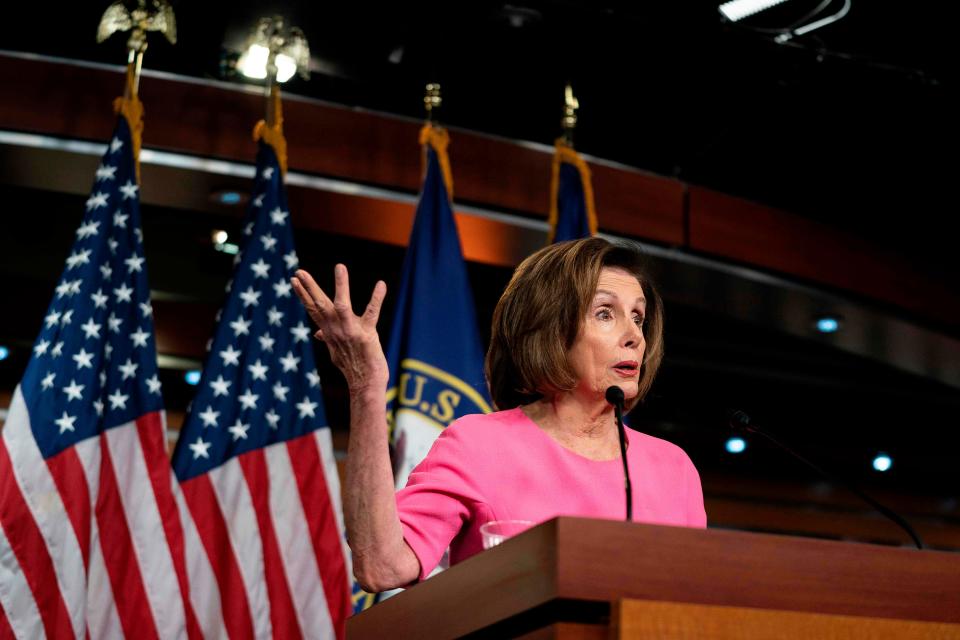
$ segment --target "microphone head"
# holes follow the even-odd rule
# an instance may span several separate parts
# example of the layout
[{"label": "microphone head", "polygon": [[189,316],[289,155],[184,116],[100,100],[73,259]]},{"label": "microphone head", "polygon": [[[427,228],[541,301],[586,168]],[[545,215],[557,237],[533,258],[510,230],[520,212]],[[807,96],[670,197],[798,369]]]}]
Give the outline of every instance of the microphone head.
[{"label": "microphone head", "polygon": [[728,412],[728,425],[735,430],[751,430],[751,421],[749,415],[741,410],[732,410]]},{"label": "microphone head", "polygon": [[618,386],[614,385],[606,388],[605,397],[607,402],[616,407],[620,407],[622,408],[625,401],[625,396],[623,390]]}]

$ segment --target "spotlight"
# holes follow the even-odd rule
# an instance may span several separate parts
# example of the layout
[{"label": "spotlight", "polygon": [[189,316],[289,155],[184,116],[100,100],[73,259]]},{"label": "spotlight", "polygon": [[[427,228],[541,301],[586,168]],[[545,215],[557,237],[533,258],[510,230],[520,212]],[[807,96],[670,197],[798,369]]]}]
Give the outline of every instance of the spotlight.
[{"label": "spotlight", "polygon": [[540,21],[543,17],[540,11],[529,7],[507,4],[502,7],[500,14],[501,18],[505,20],[510,27],[517,29],[523,28]]},{"label": "spotlight", "polygon": [[247,46],[237,62],[237,69],[245,76],[252,79],[263,79],[275,72],[277,82],[286,82],[298,72],[305,79],[309,78],[310,55],[307,41],[300,28],[288,26],[282,17],[276,16],[271,18],[264,18],[259,21],[247,42]]},{"label": "spotlight", "polygon": [[787,0],[731,0],[719,6],[718,9],[723,16],[731,22],[735,22],[765,10],[782,3]]},{"label": "spotlight", "polygon": [[[240,57],[237,64],[239,69],[244,76],[253,79],[264,79],[267,75],[267,63],[269,55],[269,49],[265,46],[258,44],[252,44]],[[277,81],[282,83],[287,81],[295,74],[297,66],[292,58],[282,53],[276,55]]]},{"label": "spotlight", "polygon": [[[843,4],[835,13],[799,26],[795,24],[779,30],[765,29],[766,33],[779,32],[773,40],[779,44],[783,44],[796,37],[804,35],[838,21],[848,14],[852,4],[852,0],[843,0]],[[786,0],[731,0],[720,5],[718,9],[722,16],[729,22],[736,22],[760,12],[783,3]],[[832,4],[832,0],[824,0],[810,13],[805,16],[802,21],[810,20],[822,14],[824,10]]]},{"label": "spotlight", "polygon": [[184,379],[187,384],[194,386],[200,383],[201,375],[201,370],[188,370],[184,375]]},{"label": "spotlight", "polygon": [[737,437],[732,437],[726,441],[725,448],[728,453],[735,454],[742,453],[746,448],[746,442],[743,438]]},{"label": "spotlight", "polygon": [[9,348],[5,346],[0,345],[0,361],[2,361],[8,358],[10,353]]}]

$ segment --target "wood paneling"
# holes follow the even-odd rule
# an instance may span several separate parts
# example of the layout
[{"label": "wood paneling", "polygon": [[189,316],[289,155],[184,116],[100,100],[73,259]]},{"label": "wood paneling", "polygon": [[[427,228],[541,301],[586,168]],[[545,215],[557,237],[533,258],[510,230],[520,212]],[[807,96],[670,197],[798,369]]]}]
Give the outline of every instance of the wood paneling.
[{"label": "wood paneling", "polygon": [[915,621],[960,624],[960,555],[778,536],[645,525],[602,520],[559,518],[542,524],[473,557],[348,620],[348,633],[357,637],[456,637],[481,630],[503,629],[502,637],[562,622],[602,624],[613,603],[623,598],[701,605],[876,618],[880,631],[890,627],[882,621]]},{"label": "wood paneling", "polygon": [[825,640],[896,640],[943,639],[960,637],[960,625],[953,624],[794,612],[788,611],[761,610],[743,607],[724,607],[626,599],[616,603],[612,617],[613,627],[611,637],[625,639],[692,640],[740,640],[746,638],[775,638],[779,640],[807,640],[814,638]]},{"label": "wood paneling", "polygon": [[747,606],[772,609],[960,623],[960,555],[933,551],[920,551],[872,545],[714,530],[706,532],[692,529],[564,518],[559,520],[556,545],[564,551],[557,561],[558,592],[563,598],[612,599],[624,597],[730,606]]},{"label": "wood paneling", "polygon": [[[665,177],[595,162],[591,165],[601,229],[713,255],[843,290],[901,308],[933,322],[954,327],[960,322],[960,294],[935,277],[864,241],[808,220]],[[290,96],[283,103],[292,170],[416,193],[422,172],[417,141],[419,122]],[[257,91],[233,85],[165,76],[146,76],[140,86],[146,112],[145,147],[250,163],[253,157],[252,126],[262,116],[263,100]],[[110,102],[122,89],[122,75],[114,71],[49,61],[0,56],[0,120],[2,128],[99,141],[108,137],[113,121]],[[463,131],[453,131],[451,149],[456,201],[546,219],[551,157],[549,150]],[[336,205],[343,220],[331,224],[356,235],[382,241],[405,243],[410,207],[341,195]],[[528,230],[471,220],[463,234],[467,258],[498,264],[517,260],[533,243]]]},{"label": "wood paneling", "polygon": [[938,281],[936,274],[927,274],[894,253],[877,248],[863,239],[808,219],[703,188],[690,187],[689,196],[690,249],[794,276],[890,303],[929,318],[937,318],[954,327],[960,326],[960,299],[954,287]]}]

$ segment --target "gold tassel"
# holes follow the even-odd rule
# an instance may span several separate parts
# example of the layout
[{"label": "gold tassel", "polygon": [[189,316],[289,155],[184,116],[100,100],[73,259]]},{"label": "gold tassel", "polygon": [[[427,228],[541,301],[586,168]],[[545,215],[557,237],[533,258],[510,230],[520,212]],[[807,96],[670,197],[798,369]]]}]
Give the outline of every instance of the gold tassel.
[{"label": "gold tassel", "polygon": [[143,121],[143,106],[137,95],[135,77],[135,62],[130,62],[127,67],[126,80],[126,87],[124,97],[119,97],[114,100],[114,112],[126,118],[130,129],[133,146],[133,153],[137,182],[140,183],[140,174],[139,155],[142,141]]},{"label": "gold tassel", "polygon": [[419,141],[420,145],[424,146],[424,176],[426,171],[426,149],[424,145],[428,145],[433,148],[437,155],[448,197],[451,202],[453,201],[453,185],[451,168],[447,151],[450,141],[449,133],[446,129],[429,124],[427,124],[420,130]]},{"label": "gold tassel", "polygon": [[269,124],[264,120],[260,120],[253,129],[253,141],[262,140],[274,149],[283,175],[287,172],[287,144],[283,132],[283,124],[282,107],[279,86],[275,83],[272,87],[270,96],[273,119],[273,123]]},{"label": "gold tassel", "polygon": [[583,190],[588,219],[588,225],[591,235],[596,235],[598,231],[598,224],[596,215],[590,170],[588,165],[576,151],[562,138],[558,138],[555,143],[555,153],[553,158],[550,197],[550,206],[548,218],[549,231],[547,244],[553,243],[559,215],[558,203],[559,179],[561,163],[567,163],[576,167],[579,173]]}]

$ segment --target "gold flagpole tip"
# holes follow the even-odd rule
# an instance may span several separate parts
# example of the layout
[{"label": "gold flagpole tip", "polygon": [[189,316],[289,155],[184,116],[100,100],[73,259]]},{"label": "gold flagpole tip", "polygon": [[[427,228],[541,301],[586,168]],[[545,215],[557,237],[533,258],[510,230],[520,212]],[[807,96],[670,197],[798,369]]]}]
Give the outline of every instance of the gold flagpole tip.
[{"label": "gold flagpole tip", "polygon": [[175,14],[170,4],[165,0],[139,0],[136,8],[129,10],[123,0],[117,0],[108,6],[102,16],[97,30],[96,41],[102,43],[117,32],[131,32],[127,42],[128,56],[128,65],[133,65],[134,72],[132,79],[128,77],[125,93],[126,98],[136,95],[142,66],[143,55],[147,48],[147,31],[158,31],[164,35],[171,44],[175,44],[177,39]]},{"label": "gold flagpole tip", "polygon": [[117,0],[107,7],[99,24],[96,39],[99,44],[116,32],[131,32],[127,45],[128,49],[136,53],[141,53],[147,48],[146,31],[158,31],[164,35],[171,44],[175,44],[177,39],[175,14],[170,4],[165,0],[139,0],[136,8],[130,11],[122,0]]},{"label": "gold flagpole tip", "polygon": [[427,83],[423,100],[427,115],[427,123],[433,123],[434,109],[439,109],[442,105],[441,87],[439,83]]},{"label": "gold flagpole tip", "polygon": [[579,102],[573,92],[572,86],[568,83],[565,88],[565,93],[563,115],[561,122],[564,141],[568,144],[572,146],[573,140],[573,133],[577,123],[577,112],[579,108]]}]

